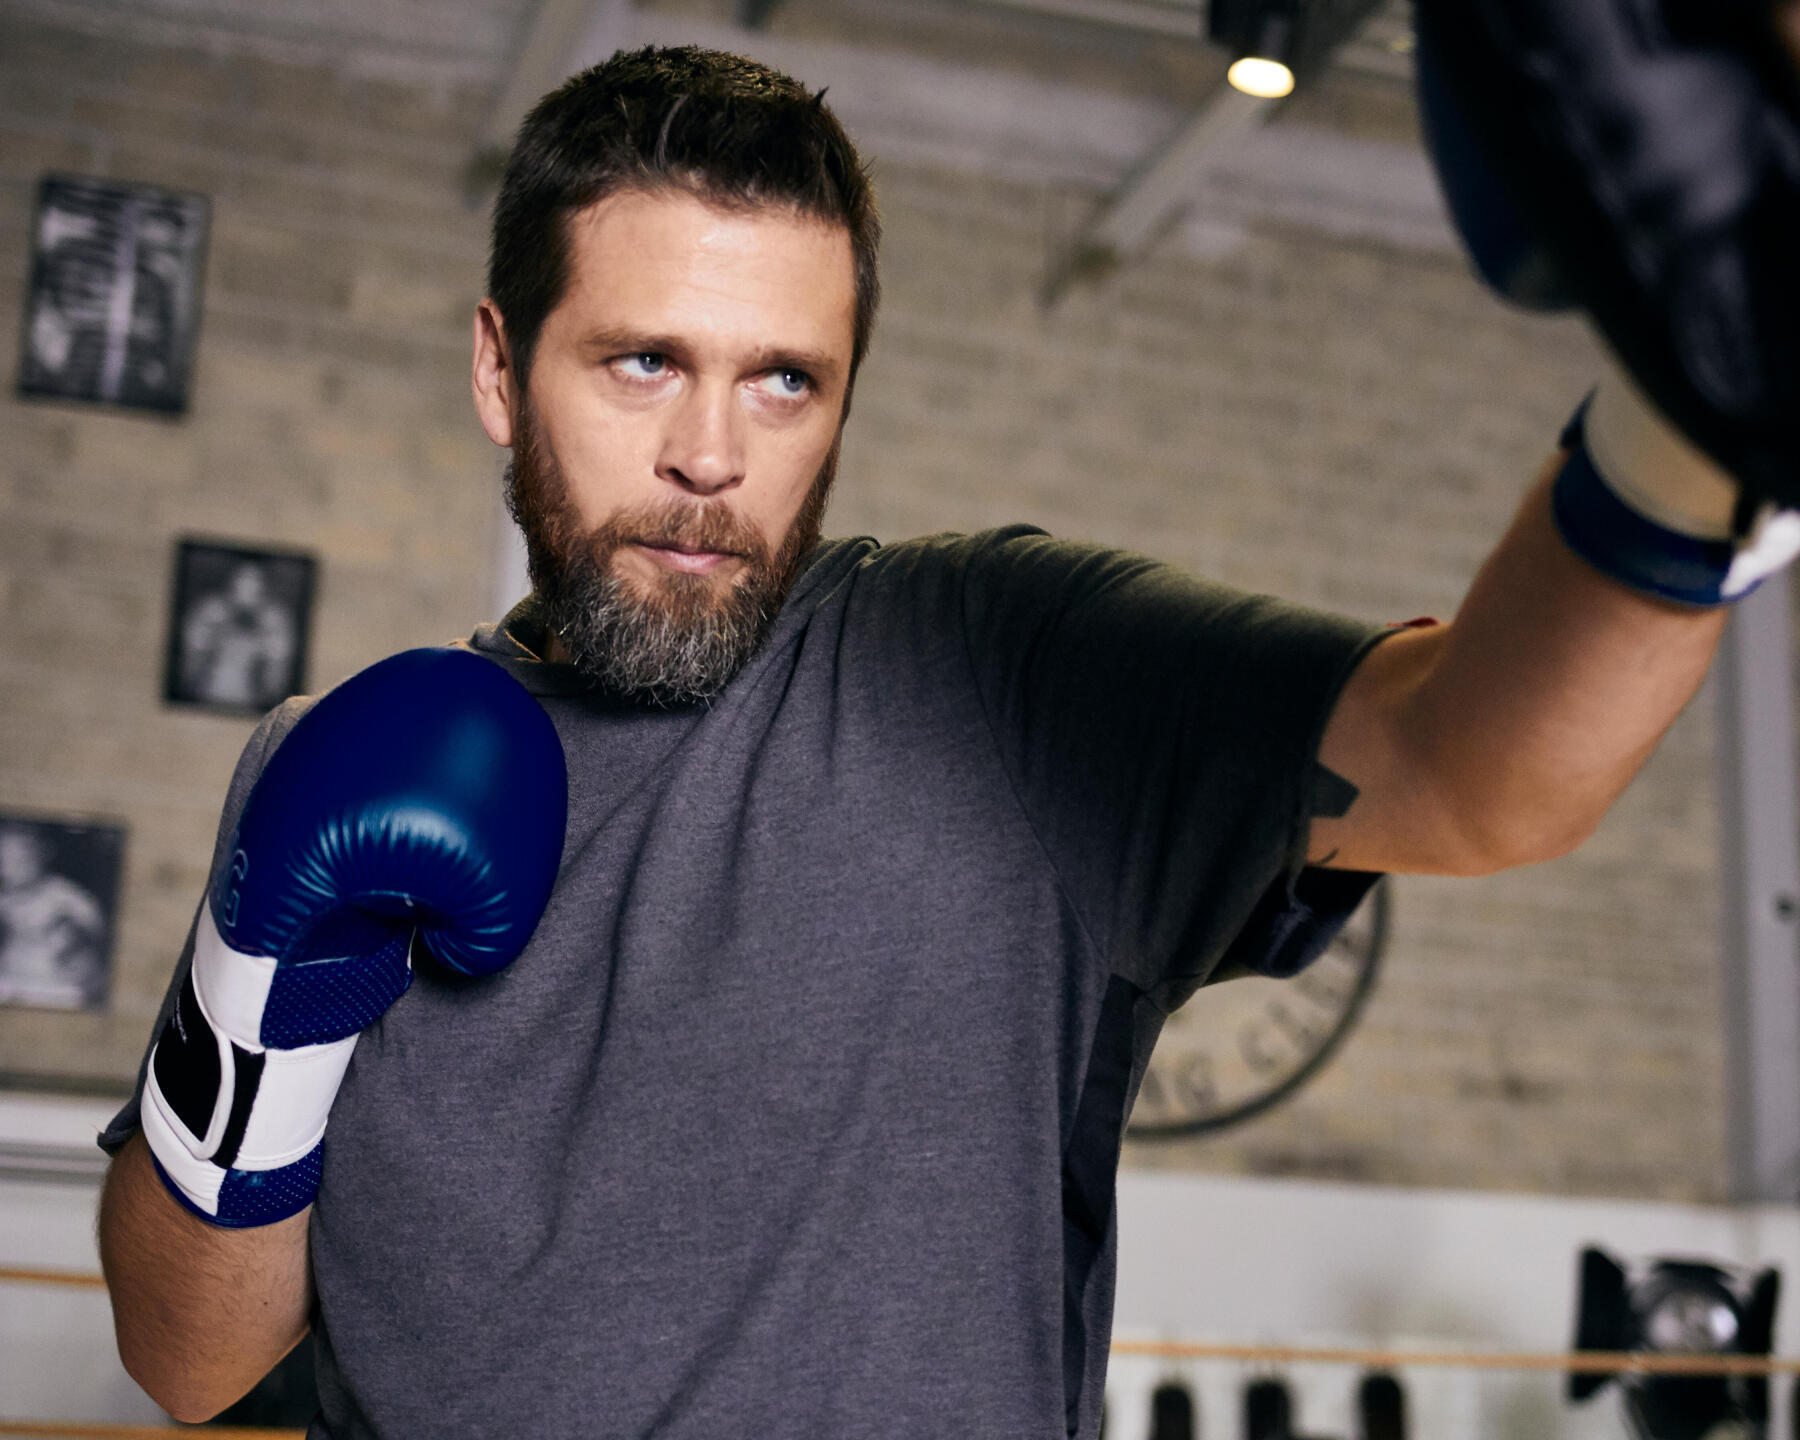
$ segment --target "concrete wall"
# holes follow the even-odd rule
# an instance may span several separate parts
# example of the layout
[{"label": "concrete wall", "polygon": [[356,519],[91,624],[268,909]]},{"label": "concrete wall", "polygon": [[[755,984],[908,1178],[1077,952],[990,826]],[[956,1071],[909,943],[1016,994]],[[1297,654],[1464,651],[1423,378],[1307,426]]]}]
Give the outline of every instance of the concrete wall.
[{"label": "concrete wall", "polygon": [[[1450,613],[1592,372],[1593,349],[1577,326],[1508,315],[1479,292],[1428,216],[1383,228],[1422,175],[1401,91],[1327,91],[1142,263],[1044,313],[1034,298],[1052,249],[1131,159],[1181,116],[1163,72],[1137,96],[1076,66],[999,67],[850,50],[800,5],[789,30],[745,42],[819,80],[843,74],[842,111],[875,154],[888,229],[886,310],[859,394],[830,528],[889,536],[1018,520],[1143,549],[1230,581],[1381,620]],[[50,168],[202,189],[214,198],[214,233],[192,413],[178,422],[0,398],[0,806],[120,816],[132,826],[116,983],[106,1015],[0,1010],[0,1072],[128,1076],[200,887],[219,795],[247,723],[164,708],[157,699],[172,537],[189,532],[312,548],[323,560],[311,677],[321,687],[392,650],[461,633],[490,608],[497,463],[466,403],[466,327],[480,284],[484,219],[462,203],[462,171],[487,98],[463,61],[428,82],[219,40],[203,51],[162,33],[75,27],[68,6],[0,10],[0,334],[16,333],[32,186]],[[1700,702],[1592,843],[1571,859],[1489,881],[1402,881],[1388,971],[1360,1032],[1325,1076],[1292,1105],[1222,1139],[1130,1152],[1129,1164],[1433,1186],[1706,1200],[1723,1193],[1721,1049],[1709,706]],[[638,33],[734,38],[713,16],[648,14]],[[906,95],[935,97],[936,129],[909,122]],[[1404,171],[1391,200],[1357,176]]]}]

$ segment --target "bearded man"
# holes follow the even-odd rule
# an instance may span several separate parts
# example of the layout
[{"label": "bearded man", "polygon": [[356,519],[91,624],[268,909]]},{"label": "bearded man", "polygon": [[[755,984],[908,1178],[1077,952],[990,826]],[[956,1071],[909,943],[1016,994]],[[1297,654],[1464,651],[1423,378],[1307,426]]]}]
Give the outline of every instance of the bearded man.
[{"label": "bearded man", "polygon": [[[526,121],[496,204],[488,297],[475,315],[473,398],[489,437],[513,452],[509,494],[528,541],[534,596],[467,643],[534,695],[568,761],[561,871],[529,942],[508,969],[469,980],[417,960],[413,986],[367,1028],[335,1095],[322,1153],[249,1179],[136,1101],[115,1122],[102,1236],[123,1358],[154,1397],[186,1420],[218,1412],[312,1328],[322,1403],[312,1436],[1094,1437],[1100,1421],[1114,1272],[1113,1184],[1124,1117],[1163,1017],[1214,975],[1241,968],[1288,974],[1314,952],[1382,870],[1474,874],[1560,855],[1586,836],[1699,684],[1722,624],[1718,610],[1674,603],[1572,551],[1555,526],[1546,472],[1449,625],[1390,631],[1217,587],[1142,558],[1016,529],[887,545],[818,536],[876,306],[876,210],[862,163],[827,108],[792,80],[730,55],[655,50],[617,56],[548,96]],[[252,738],[227,797],[215,872],[226,873],[246,796],[308,708],[290,701]],[[158,1045],[186,1045],[183,957]],[[229,1174],[194,1182],[208,1155]]]}]

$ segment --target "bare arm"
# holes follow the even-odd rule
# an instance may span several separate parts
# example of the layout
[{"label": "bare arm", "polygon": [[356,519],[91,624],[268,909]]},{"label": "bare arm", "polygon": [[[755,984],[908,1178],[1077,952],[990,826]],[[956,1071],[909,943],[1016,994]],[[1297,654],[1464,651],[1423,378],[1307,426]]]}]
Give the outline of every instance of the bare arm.
[{"label": "bare arm", "polygon": [[1319,751],[1321,762],[1359,787],[1360,796],[1341,819],[1315,821],[1310,853],[1315,862],[1356,869],[1453,874],[1483,873],[1562,855],[1583,841],[1644,762],[1702,681],[1724,625],[1724,613],[1648,598],[1600,574],[1568,549],[1554,527],[1548,485],[1560,455],[1534,485],[1508,533],[1483,567],[1453,624],[1400,634],[1377,647],[1345,686]]},{"label": "bare arm", "polygon": [[129,1141],[112,1163],[102,1194],[99,1221],[100,1254],[111,1294],[118,1348],[126,1369],[154,1400],[180,1421],[207,1420],[244,1394],[306,1333],[313,1294],[307,1245],[310,1209],[268,1226],[237,1230],[208,1225],[187,1212],[171,1197],[156,1174],[141,1132]]}]

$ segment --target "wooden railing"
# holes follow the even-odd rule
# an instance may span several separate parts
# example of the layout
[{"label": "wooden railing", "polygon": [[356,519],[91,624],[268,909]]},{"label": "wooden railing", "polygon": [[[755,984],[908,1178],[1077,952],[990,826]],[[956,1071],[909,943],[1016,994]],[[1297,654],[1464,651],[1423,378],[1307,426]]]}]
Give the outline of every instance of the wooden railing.
[{"label": "wooden railing", "polygon": [[1627,1372],[1687,1375],[1775,1375],[1800,1373],[1800,1357],[1773,1357],[1602,1351],[1546,1352],[1428,1351],[1401,1349],[1309,1347],[1243,1344],[1114,1340],[1112,1354],[1180,1360],[1224,1360],[1254,1365],[1325,1364],[1380,1370],[1422,1367],[1609,1374]]},{"label": "wooden railing", "polygon": [[[171,1425],[156,1425],[53,1421],[0,1420],[0,1437],[26,1437],[30,1440],[168,1440],[177,1430]],[[193,1432],[204,1440],[303,1440],[304,1431],[248,1427],[209,1427]]]},{"label": "wooden railing", "polygon": [[[1688,1375],[1762,1375],[1800,1374],[1800,1357],[1764,1357],[1584,1351],[1557,1352],[1428,1351],[1404,1349],[1314,1347],[1118,1339],[1112,1345],[1113,1355],[1167,1359],[1229,1361],[1260,1366],[1323,1364],[1373,1370],[1401,1370],[1418,1367],[1580,1373],[1631,1372]],[[166,1440],[172,1430],[167,1426],[0,1419],[0,1437],[29,1437],[33,1440]],[[70,1270],[0,1267],[0,1283],[105,1289],[103,1276]],[[249,1427],[209,1427],[202,1433],[210,1440],[303,1440],[303,1432]]]}]

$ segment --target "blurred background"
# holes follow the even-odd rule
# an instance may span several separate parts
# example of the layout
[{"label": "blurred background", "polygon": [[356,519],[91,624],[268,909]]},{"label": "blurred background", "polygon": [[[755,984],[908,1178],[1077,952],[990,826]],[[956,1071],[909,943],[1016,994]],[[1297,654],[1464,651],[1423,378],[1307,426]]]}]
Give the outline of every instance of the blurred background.
[{"label": "blurred background", "polygon": [[[1149,552],[1224,581],[1380,621],[1449,615],[1595,373],[1596,348],[1579,321],[1513,314],[1477,287],[1447,225],[1417,136],[1405,5],[1314,6],[1341,23],[1286,101],[1250,101],[1224,84],[1234,48],[1211,41],[1194,0],[0,0],[0,333],[19,338],[0,412],[0,1265],[0,1420],[157,1420],[116,1364],[100,1291],[30,1279],[29,1271],[92,1274],[93,1132],[127,1094],[206,875],[225,781],[258,714],[290,692],[324,689],[391,651],[460,637],[523,593],[523,566],[468,394],[469,322],[482,288],[487,204],[509,133],[538,94],[621,45],[690,42],[749,52],[820,86],[873,163],[886,230],[883,307],[826,528],[887,538],[1015,521]],[[1800,1256],[1800,1079],[1795,1060],[1792,663],[1785,587],[1736,622],[1743,640],[1594,839],[1569,859],[1481,881],[1401,879],[1310,990],[1245,993],[1173,1031],[1144,1116],[1168,1132],[1129,1143],[1122,1186],[1121,1339],[1553,1351],[1571,1343],[1581,1245],[1757,1266]],[[1297,1387],[1292,1432],[1356,1434],[1361,1366],[1119,1356],[1109,1436],[1179,1435],[1152,1397],[1171,1378],[1191,1388],[1209,1434],[1243,1433],[1246,1384],[1276,1374]],[[1627,1434],[1611,1399],[1570,1409],[1556,1373],[1404,1372],[1413,1434],[1520,1436]]]}]

